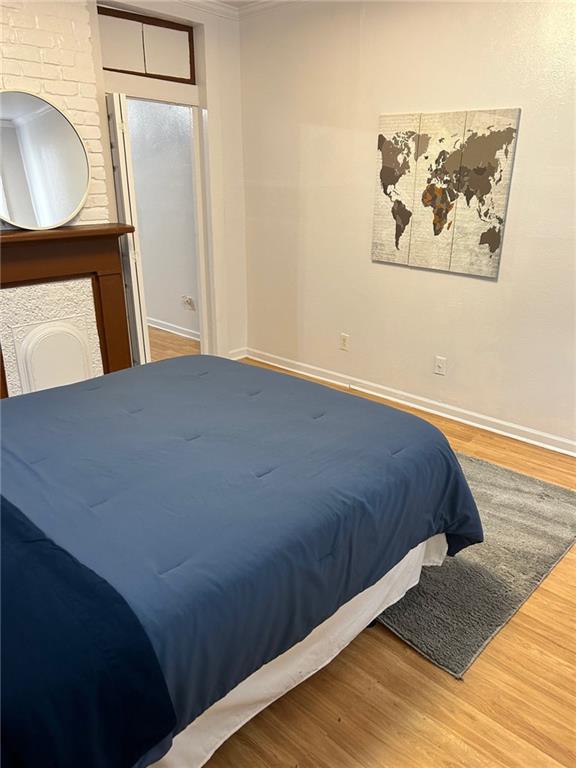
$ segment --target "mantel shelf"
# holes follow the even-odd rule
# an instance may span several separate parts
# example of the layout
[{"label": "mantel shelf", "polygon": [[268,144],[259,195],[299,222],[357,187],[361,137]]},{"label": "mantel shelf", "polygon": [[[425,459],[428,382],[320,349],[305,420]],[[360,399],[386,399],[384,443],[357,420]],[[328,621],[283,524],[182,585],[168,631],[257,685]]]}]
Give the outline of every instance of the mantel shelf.
[{"label": "mantel shelf", "polygon": [[[1,289],[16,289],[20,286],[29,286],[34,284],[83,278],[91,280],[96,320],[98,331],[103,370],[107,373],[130,367],[132,362],[126,309],[120,245],[120,236],[134,232],[134,226],[121,223],[107,223],[64,227],[48,230],[4,230],[0,234]],[[0,396],[4,398],[8,393],[2,357],[0,352]]]},{"label": "mantel shelf", "polygon": [[83,239],[91,239],[105,237],[115,237],[134,232],[134,226],[122,223],[109,223],[105,224],[68,226],[54,229],[38,230],[0,230],[0,246],[4,247],[13,244],[56,241],[60,240]]}]

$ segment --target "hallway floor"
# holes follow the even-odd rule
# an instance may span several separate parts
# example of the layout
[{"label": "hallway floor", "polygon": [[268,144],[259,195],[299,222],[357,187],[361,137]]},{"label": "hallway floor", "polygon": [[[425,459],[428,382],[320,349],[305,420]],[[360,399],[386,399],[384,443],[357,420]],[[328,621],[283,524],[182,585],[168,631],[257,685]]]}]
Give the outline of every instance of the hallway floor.
[{"label": "hallway floor", "polygon": [[163,330],[149,326],[150,344],[152,361],[154,362],[179,356],[200,354],[200,342]]}]

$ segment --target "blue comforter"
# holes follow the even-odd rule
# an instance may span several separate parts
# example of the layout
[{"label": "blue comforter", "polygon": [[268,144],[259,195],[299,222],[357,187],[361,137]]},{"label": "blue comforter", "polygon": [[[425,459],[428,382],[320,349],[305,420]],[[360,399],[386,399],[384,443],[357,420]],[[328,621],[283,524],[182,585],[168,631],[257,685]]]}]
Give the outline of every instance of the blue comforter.
[{"label": "blue comforter", "polygon": [[48,538],[19,510],[2,497],[1,502],[1,580],[2,600],[1,623],[1,694],[2,716],[1,763],[3,768],[123,768],[132,766],[169,734],[175,726],[175,715],[168,690],[149,638],[124,600],[112,587]]},{"label": "blue comforter", "polygon": [[[51,538],[111,584],[124,597],[147,632],[160,663],[177,716],[176,733],[255,670],[294,645],[353,596],[375,583],[416,545],[437,533],[446,532],[450,554],[483,539],[477,509],[457,460],[443,435],[430,424],[400,411],[312,383],[214,357],[198,356],[167,361],[8,401],[3,406],[3,493]],[[166,741],[145,763],[168,747]]]}]

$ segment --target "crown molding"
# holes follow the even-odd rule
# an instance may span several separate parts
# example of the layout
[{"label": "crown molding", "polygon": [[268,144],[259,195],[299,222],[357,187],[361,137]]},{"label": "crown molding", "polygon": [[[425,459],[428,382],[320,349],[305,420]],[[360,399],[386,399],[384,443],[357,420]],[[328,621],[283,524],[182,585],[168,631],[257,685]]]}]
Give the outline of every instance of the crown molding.
[{"label": "crown molding", "polygon": [[223,18],[238,20],[239,16],[237,9],[236,9],[223,0],[178,0],[179,4],[196,10]]},{"label": "crown molding", "polygon": [[241,18],[268,10],[279,5],[286,4],[290,0],[252,0],[242,5],[239,9],[239,15]]},{"label": "crown molding", "polygon": [[289,1],[287,0],[250,0],[241,6],[238,6],[225,0],[177,0],[180,4],[223,18],[235,20],[264,11],[281,4]]}]

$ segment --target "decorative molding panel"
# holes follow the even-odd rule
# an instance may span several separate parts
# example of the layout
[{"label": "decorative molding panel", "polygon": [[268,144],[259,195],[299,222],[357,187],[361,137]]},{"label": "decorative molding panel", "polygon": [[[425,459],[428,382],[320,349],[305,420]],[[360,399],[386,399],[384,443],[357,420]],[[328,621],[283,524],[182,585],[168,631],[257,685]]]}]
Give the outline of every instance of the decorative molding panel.
[{"label": "decorative molding panel", "polygon": [[81,315],[56,321],[33,323],[13,328],[17,361],[23,394],[87,379],[93,377],[93,370],[90,358],[90,349],[85,320]]},{"label": "decorative molding panel", "polygon": [[4,362],[8,392],[11,396],[67,384],[101,375],[103,370],[91,282],[89,278],[5,288],[0,293],[0,340]]}]

